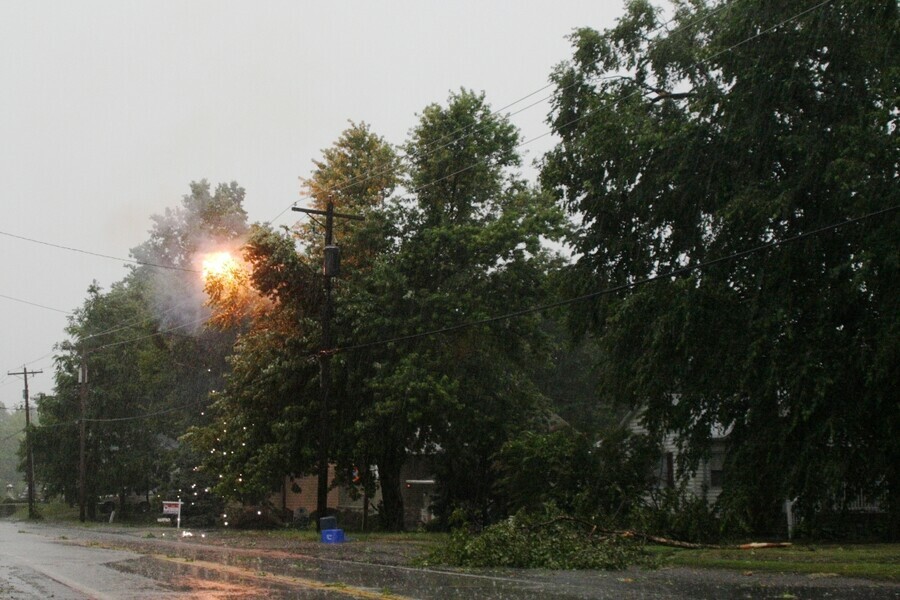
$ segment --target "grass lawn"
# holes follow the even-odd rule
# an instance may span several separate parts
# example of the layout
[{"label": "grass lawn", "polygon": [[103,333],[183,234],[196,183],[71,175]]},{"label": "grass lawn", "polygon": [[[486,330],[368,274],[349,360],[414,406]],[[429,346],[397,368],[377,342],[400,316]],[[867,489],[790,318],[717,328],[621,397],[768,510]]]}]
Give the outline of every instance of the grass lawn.
[{"label": "grass lawn", "polygon": [[659,557],[663,565],[705,568],[724,568],[748,571],[788,572],[831,576],[835,575],[900,582],[900,544],[858,544],[836,545],[825,544],[799,545],[793,547],[749,550],[722,549],[687,550],[658,546],[648,546],[648,550]]},{"label": "grass lawn", "polygon": [[[423,532],[372,532],[366,533],[349,530],[344,533],[349,541],[365,543],[403,544],[408,543],[435,546],[446,542],[449,536],[445,533]],[[218,529],[219,534],[226,533],[236,538],[246,537],[251,538],[267,537],[273,539],[280,539],[312,542],[320,540],[320,534],[311,526],[305,529],[282,529],[260,530]]]}]

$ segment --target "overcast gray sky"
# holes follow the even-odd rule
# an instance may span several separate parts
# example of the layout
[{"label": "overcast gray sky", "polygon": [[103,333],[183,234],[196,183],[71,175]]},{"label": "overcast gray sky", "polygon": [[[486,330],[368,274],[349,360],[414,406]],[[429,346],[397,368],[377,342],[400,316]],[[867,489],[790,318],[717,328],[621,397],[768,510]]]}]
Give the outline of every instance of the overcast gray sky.
[{"label": "overcast gray sky", "polygon": [[[545,1],[356,1],[332,2],[276,1],[0,1],[0,232],[119,257],[146,239],[152,215],[179,204],[191,180],[236,181],[247,189],[246,207],[251,221],[268,221],[300,199],[298,177],[309,175],[312,160],[335,140],[350,120],[365,121],[392,143],[403,142],[419,111],[461,87],[484,91],[496,109],[545,86],[553,66],[571,55],[566,35],[578,26],[608,27],[622,11],[621,0]],[[122,262],[61,250],[0,234],[0,278],[0,400],[8,407],[21,405],[21,378],[6,376],[9,370],[44,369],[31,379],[31,393],[52,392],[53,345],[65,338],[66,313],[81,304],[92,279],[106,288],[127,273]],[[546,133],[546,101],[512,118],[527,139]],[[524,147],[528,163],[549,147],[546,137]],[[297,213],[287,212],[277,222],[287,224]],[[549,90],[514,108],[544,97]]]}]

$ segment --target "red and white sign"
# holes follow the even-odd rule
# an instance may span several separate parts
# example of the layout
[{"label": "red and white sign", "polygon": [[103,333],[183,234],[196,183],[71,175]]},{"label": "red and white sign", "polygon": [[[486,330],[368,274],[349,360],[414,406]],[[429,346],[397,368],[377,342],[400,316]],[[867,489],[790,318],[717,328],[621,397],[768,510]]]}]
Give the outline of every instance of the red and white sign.
[{"label": "red and white sign", "polygon": [[163,514],[170,515],[179,515],[182,502],[180,501],[163,501]]}]

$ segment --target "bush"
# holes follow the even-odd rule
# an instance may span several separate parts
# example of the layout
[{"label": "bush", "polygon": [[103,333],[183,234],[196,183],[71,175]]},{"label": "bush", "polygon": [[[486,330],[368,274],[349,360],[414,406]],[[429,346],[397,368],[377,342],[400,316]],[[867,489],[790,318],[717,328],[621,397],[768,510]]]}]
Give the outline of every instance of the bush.
[{"label": "bush", "polygon": [[459,527],[451,533],[449,543],[435,551],[426,559],[426,563],[470,567],[500,567],[566,569],[621,569],[636,563],[650,564],[649,555],[644,552],[641,544],[632,539],[594,534],[584,523],[566,516],[550,504],[540,513],[522,511],[511,517],[488,527],[479,534],[472,533],[468,527]]},{"label": "bush", "polygon": [[522,510],[534,510],[546,503],[552,503],[567,513],[593,518],[598,516],[610,523],[620,521],[639,503],[650,486],[650,466],[658,456],[657,446],[646,439],[622,430],[610,431],[600,440],[596,441],[570,428],[565,428],[549,433],[525,433],[518,438],[507,442],[497,457],[500,473],[497,487],[510,513]]},{"label": "bush", "polygon": [[701,543],[714,543],[721,540],[724,533],[723,524],[715,512],[703,498],[691,495],[683,490],[661,490],[655,503],[635,510],[633,514],[633,526],[640,531],[682,541]]},{"label": "bush", "polygon": [[891,531],[889,516],[886,512],[852,512],[828,511],[824,510],[815,515],[815,521],[800,520],[795,529],[794,538],[847,542],[887,542],[896,541],[897,533]]},{"label": "bush", "polygon": [[292,513],[280,510],[268,505],[260,505],[256,506],[251,506],[233,507],[229,509],[229,526],[236,529],[250,529],[255,530],[276,529],[284,527],[291,522]]},{"label": "bush", "polygon": [[10,499],[4,499],[0,504],[0,517],[10,517],[15,514],[17,510],[23,506],[27,506],[26,504],[14,501]]}]

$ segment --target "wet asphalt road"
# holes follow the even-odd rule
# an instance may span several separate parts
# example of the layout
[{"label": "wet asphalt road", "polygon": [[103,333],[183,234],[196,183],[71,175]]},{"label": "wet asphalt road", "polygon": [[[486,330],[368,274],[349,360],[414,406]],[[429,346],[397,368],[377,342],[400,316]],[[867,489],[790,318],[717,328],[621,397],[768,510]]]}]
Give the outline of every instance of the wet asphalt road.
[{"label": "wet asphalt road", "polygon": [[869,599],[900,598],[900,585],[841,578],[820,578],[797,575],[743,575],[729,571],[677,569],[633,570],[622,572],[560,572],[527,570],[460,572],[416,568],[395,564],[372,564],[333,547],[317,545],[286,549],[223,546],[215,531],[181,539],[173,530],[153,531],[102,526],[83,528],[0,521],[0,598],[15,600],[55,599],[127,599],[190,598],[204,599],[297,598],[360,598],[364,599],[417,598],[432,600],[472,598],[491,598],[515,600],[547,599],[676,598]]},{"label": "wet asphalt road", "polygon": [[58,598],[62,599],[103,598],[125,597],[120,595],[121,590],[139,589],[145,598],[164,597],[165,590],[157,586],[152,580],[122,574],[107,567],[107,564],[139,558],[134,553],[96,548],[84,548],[65,545],[43,535],[24,532],[33,530],[27,526],[20,528],[16,523],[0,522],[0,598],[19,599]]}]

